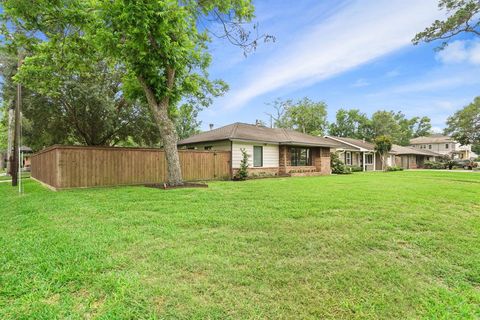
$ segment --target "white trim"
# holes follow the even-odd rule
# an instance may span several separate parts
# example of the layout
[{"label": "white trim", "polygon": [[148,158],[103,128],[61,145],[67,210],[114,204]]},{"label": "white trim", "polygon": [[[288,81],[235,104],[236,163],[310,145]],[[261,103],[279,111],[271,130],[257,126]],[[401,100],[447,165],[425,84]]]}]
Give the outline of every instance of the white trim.
[{"label": "white trim", "polygon": [[336,138],[329,136],[325,136],[325,138],[328,138],[347,145],[352,146],[359,149],[359,151],[367,152],[371,152],[372,150],[367,149],[363,148],[351,143],[346,142],[338,138]]}]

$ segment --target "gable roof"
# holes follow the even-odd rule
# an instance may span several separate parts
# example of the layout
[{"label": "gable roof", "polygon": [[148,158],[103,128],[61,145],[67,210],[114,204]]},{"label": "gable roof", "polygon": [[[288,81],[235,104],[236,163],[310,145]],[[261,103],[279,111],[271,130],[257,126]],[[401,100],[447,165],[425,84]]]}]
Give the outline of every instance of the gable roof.
[{"label": "gable roof", "polygon": [[201,133],[182,140],[178,142],[179,146],[197,143],[216,141],[227,140],[255,141],[269,143],[295,145],[305,145],[331,147],[338,147],[338,144],[333,141],[320,137],[306,134],[282,128],[271,128],[243,123],[238,122],[229,125]]},{"label": "gable roof", "polygon": [[414,138],[410,140],[410,144],[420,144],[439,143],[450,143],[455,141],[450,137],[439,134],[433,134],[435,135],[420,137]]},{"label": "gable roof", "polygon": [[441,156],[440,154],[427,150],[420,149],[409,147],[407,147],[396,145],[395,144],[393,145],[390,153],[400,155],[412,154],[413,155],[437,156]]},{"label": "gable roof", "polygon": [[339,142],[350,147],[354,147],[360,150],[374,151],[374,144],[367,142],[363,140],[351,138],[341,137],[332,136],[328,136],[325,138],[330,139]]}]

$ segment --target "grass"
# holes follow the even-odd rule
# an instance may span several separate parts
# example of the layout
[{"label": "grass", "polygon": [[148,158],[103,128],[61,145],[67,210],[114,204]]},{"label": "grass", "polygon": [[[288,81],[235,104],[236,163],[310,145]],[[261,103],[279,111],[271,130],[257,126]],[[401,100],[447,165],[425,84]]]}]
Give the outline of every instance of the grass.
[{"label": "grass", "polygon": [[[10,180],[13,178],[9,175],[3,175],[5,176],[0,176],[0,181],[3,181]],[[22,172],[21,175],[22,179],[25,179],[30,177],[30,172]]]},{"label": "grass", "polygon": [[243,182],[214,182],[206,189],[180,189],[166,191],[142,187],[126,187],[52,192],[31,180],[25,181],[25,195],[19,197],[9,185],[0,184],[0,319],[51,319],[55,318],[144,319],[169,318],[201,319],[278,318],[391,318],[479,319],[480,312],[480,173],[408,172],[364,173],[342,176],[266,179]]}]

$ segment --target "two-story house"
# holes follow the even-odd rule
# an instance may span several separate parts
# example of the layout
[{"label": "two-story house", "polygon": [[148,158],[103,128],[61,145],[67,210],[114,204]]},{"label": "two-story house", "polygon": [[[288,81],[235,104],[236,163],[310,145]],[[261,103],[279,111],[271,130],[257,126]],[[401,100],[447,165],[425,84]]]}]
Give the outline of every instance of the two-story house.
[{"label": "two-story house", "polygon": [[410,145],[415,148],[428,150],[429,151],[444,155],[448,155],[456,159],[469,159],[474,158],[477,156],[471,149],[471,145],[467,145],[463,146],[450,137],[439,134],[434,134],[434,135],[422,137],[418,137],[410,140]]}]

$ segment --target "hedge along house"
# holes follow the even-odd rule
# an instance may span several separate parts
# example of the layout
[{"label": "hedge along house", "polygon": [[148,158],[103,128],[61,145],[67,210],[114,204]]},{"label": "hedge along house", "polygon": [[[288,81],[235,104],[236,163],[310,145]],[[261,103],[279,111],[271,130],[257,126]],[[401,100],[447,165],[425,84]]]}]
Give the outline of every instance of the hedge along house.
[{"label": "hedge along house", "polygon": [[325,138],[340,145],[335,150],[341,161],[348,166],[356,166],[361,167],[363,171],[373,171],[382,169],[382,164],[380,155],[376,153],[374,144],[362,140],[350,138],[327,136]]},{"label": "hedge along house", "polygon": [[325,175],[331,173],[330,162],[330,149],[338,147],[337,143],[327,139],[281,128],[269,128],[259,125],[254,125],[242,123],[236,123],[198,134],[178,142],[179,148],[198,150],[231,151],[231,169],[233,175],[239,169],[242,158],[242,148],[248,153],[249,174],[253,176],[300,175]]}]

